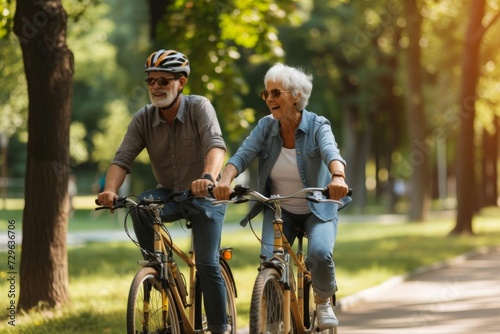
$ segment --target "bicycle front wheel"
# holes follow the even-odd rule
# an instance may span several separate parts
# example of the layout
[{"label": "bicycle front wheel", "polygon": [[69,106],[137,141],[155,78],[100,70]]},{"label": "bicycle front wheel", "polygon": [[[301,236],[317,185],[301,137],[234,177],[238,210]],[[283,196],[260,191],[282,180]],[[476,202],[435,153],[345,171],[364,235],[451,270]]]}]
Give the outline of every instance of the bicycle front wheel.
[{"label": "bicycle front wheel", "polygon": [[[259,272],[254,285],[252,296],[250,314],[250,333],[275,333],[280,334],[284,333],[284,312],[290,312],[290,310],[284,310],[284,302],[283,287],[280,281],[281,274],[275,268],[265,268]],[[291,320],[291,333],[295,332],[293,324],[293,320]]]},{"label": "bicycle front wheel", "polygon": [[162,291],[161,283],[158,279],[158,273],[156,269],[151,267],[144,267],[139,270],[135,276],[132,282],[129,293],[127,309],[127,334],[145,334],[158,333],[181,334],[177,308],[170,290],[166,291],[167,301],[167,310],[163,312]]}]

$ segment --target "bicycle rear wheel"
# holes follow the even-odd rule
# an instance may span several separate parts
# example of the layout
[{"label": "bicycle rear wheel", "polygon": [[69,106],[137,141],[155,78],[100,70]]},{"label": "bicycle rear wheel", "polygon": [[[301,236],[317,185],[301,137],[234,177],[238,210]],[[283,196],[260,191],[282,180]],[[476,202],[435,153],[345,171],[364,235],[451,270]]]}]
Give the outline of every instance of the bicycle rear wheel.
[{"label": "bicycle rear wheel", "polygon": [[[228,329],[230,334],[236,334],[237,332],[236,319],[237,321],[236,296],[236,292],[231,278],[232,276],[227,266],[229,266],[221,260],[221,274],[225,284],[226,290],[226,311],[228,319]],[[196,286],[195,303],[195,330],[203,329],[205,332],[207,329],[206,313],[203,304],[203,295],[201,289],[201,285],[199,281],[199,277],[197,277],[195,288]]]},{"label": "bicycle rear wheel", "polygon": [[181,333],[177,307],[169,289],[166,290],[167,296],[168,309],[165,313],[162,309],[162,288],[161,283],[158,279],[158,274],[156,269],[151,267],[143,267],[136,274],[132,282],[129,293],[127,309],[127,334],[179,334]]},{"label": "bicycle rear wheel", "polygon": [[[284,312],[290,312],[290,310],[284,310],[283,287],[280,281],[281,275],[275,268],[265,268],[259,272],[254,285],[252,296],[250,314],[250,333],[275,333],[279,334],[284,333]],[[294,330],[293,319],[291,319],[291,333],[297,332]]]}]

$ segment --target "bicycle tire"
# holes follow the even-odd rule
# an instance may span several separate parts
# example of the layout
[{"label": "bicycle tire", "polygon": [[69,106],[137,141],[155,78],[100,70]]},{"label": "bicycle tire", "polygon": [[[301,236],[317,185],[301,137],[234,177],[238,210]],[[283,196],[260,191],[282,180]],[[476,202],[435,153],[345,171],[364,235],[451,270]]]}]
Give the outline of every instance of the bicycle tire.
[{"label": "bicycle tire", "polygon": [[[337,334],[337,327],[335,327],[325,330],[317,332],[318,325],[317,324],[317,319],[314,300],[314,295],[311,278],[308,276],[304,276],[304,315],[304,324],[311,332],[323,334]],[[331,297],[330,300],[331,305],[333,305],[333,297]]]},{"label": "bicycle tire", "polygon": [[[284,333],[284,312],[291,312],[288,310],[284,310],[283,287],[280,281],[281,275],[278,270],[271,268],[265,268],[259,272],[254,285],[252,296],[250,311],[250,333],[275,333],[279,334]],[[295,333],[294,322],[291,317],[291,333]]]},{"label": "bicycle tire", "polygon": [[[221,263],[221,273],[226,289],[226,311],[228,318],[228,329],[230,334],[236,334],[237,330],[236,321],[237,323],[236,293],[232,282],[231,275],[227,268],[227,264]],[[207,325],[205,312],[203,304],[203,295],[201,289],[201,285],[199,281],[199,277],[197,275],[195,286],[195,304],[195,330],[203,329],[205,332],[207,329]]]},{"label": "bicycle tire", "polygon": [[[127,306],[127,334],[134,334],[164,333],[175,334],[181,334],[181,329],[177,307],[170,290],[167,288],[167,299],[169,307],[165,318],[163,314],[162,307],[161,283],[158,279],[158,273],[156,269],[152,267],[143,267],[135,275],[130,288]],[[145,305],[149,305],[149,314],[143,311]]]}]

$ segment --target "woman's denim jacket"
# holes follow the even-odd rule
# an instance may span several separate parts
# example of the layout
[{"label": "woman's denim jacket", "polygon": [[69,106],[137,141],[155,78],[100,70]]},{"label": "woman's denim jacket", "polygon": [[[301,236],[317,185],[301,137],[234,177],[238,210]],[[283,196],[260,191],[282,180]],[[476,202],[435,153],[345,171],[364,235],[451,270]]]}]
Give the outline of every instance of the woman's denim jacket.
[{"label": "woman's denim jacket", "polygon": [[[302,117],[298,128],[295,132],[295,147],[299,174],[305,187],[326,187],[331,181],[331,174],[328,168],[331,161],[339,159],[345,166],[345,161],[341,156],[331,128],[330,122],[324,117],[315,114],[304,109],[302,113]],[[269,197],[269,175],[280,154],[283,144],[279,131],[280,127],[280,122],[269,115],[261,119],[233,156],[227,162],[235,166],[239,174],[246,170],[253,160],[258,157],[258,191]],[[317,203],[309,202],[310,209],[318,218],[324,221],[332,220],[337,214],[337,205],[332,203]],[[258,210],[245,220],[250,219],[262,210]],[[242,221],[243,226],[247,221]]]}]

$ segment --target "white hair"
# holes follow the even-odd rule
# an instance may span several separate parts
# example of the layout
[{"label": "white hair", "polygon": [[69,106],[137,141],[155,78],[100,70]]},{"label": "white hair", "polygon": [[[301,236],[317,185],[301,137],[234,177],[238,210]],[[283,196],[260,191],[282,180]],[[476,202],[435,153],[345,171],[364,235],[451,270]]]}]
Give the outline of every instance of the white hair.
[{"label": "white hair", "polygon": [[282,64],[283,63],[276,63],[266,72],[264,79],[265,86],[270,81],[281,83],[284,89],[291,91],[294,96],[298,97],[300,92],[300,99],[296,106],[297,110],[301,111],[307,106],[312,90],[313,85],[312,82],[313,76],[310,74],[306,74],[301,68],[297,68]]}]

